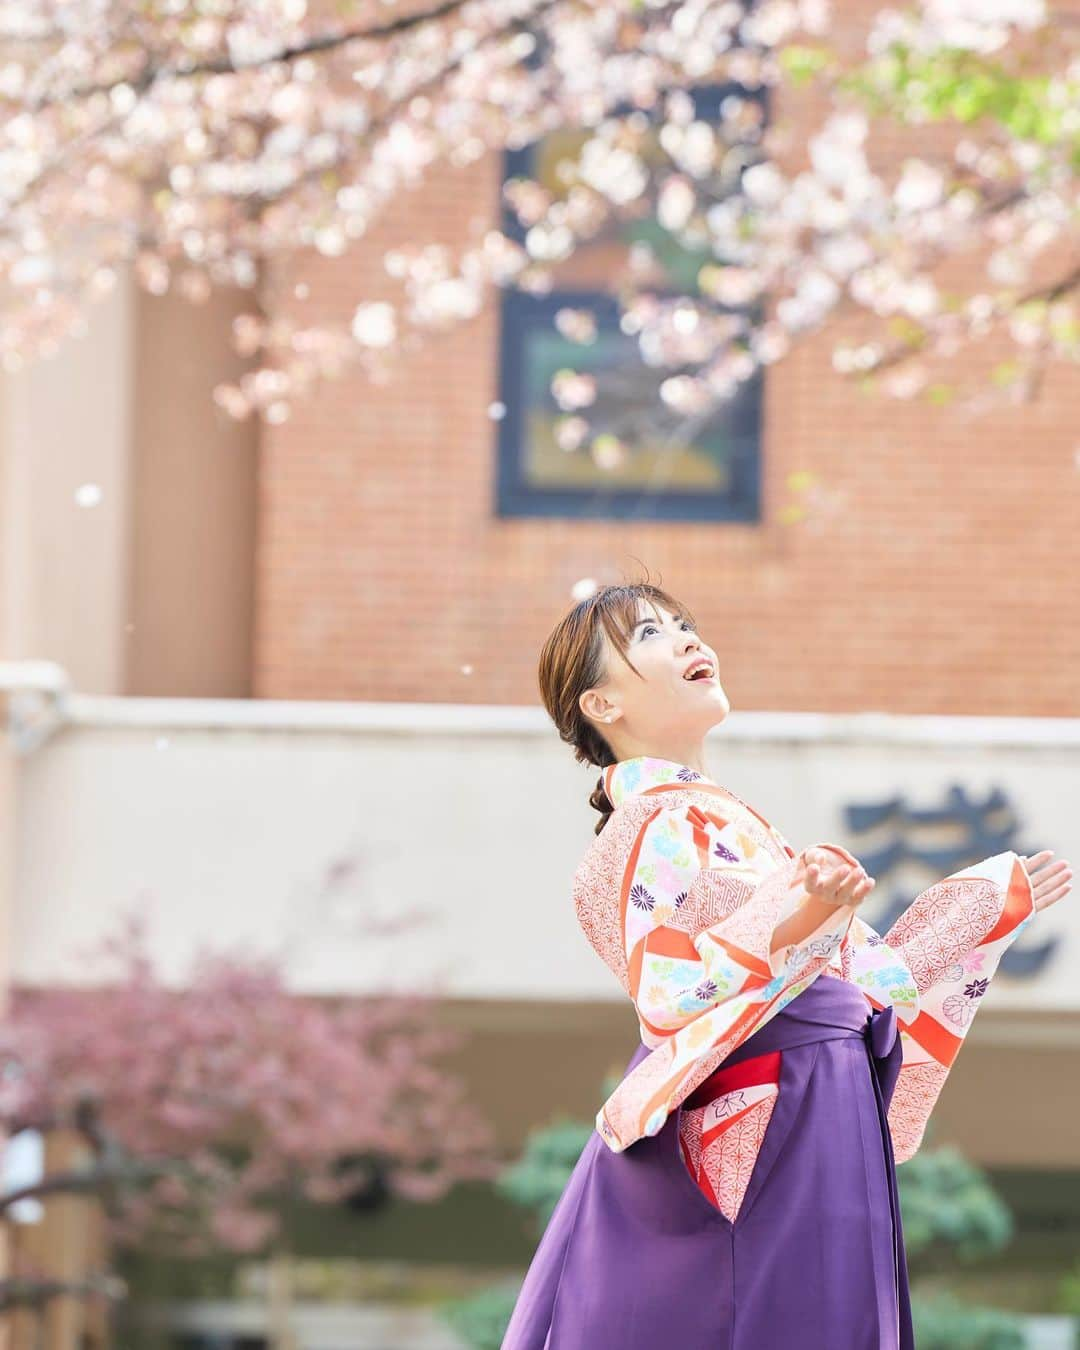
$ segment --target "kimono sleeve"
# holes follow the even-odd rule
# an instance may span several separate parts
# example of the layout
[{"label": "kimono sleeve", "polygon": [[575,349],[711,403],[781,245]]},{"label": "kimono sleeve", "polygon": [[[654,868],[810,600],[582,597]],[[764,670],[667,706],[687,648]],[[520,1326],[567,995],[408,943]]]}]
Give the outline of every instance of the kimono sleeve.
[{"label": "kimono sleeve", "polygon": [[1010,850],[956,872],[919,894],[883,937],[856,917],[842,956],[846,977],[855,980],[878,1007],[892,1002],[897,1013],[903,1050],[902,1064],[887,1114],[896,1162],[904,1162],[917,1152],[930,1115],[1005,951],[1035,918],[1034,899],[1030,879],[1018,855]]},{"label": "kimono sleeve", "polygon": [[[637,1010],[642,1038],[653,1049],[620,1083],[596,1115],[596,1126],[608,1147],[617,1153],[642,1136],[657,1134],[669,1114],[711,1070],[817,976],[838,948],[854,915],[854,906],[837,906],[798,943],[772,947],[777,926],[797,913],[810,898],[796,875],[800,861],[774,831],[769,849],[742,828],[739,821],[685,806],[658,809],[638,833],[621,879],[618,923],[628,990]],[[848,858],[844,849],[827,845]]]}]

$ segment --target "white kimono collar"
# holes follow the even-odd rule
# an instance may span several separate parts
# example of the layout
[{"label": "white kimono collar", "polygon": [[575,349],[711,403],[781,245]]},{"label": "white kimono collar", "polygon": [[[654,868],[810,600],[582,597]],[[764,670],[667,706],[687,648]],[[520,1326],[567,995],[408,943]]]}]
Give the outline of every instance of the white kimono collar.
[{"label": "white kimono collar", "polygon": [[718,786],[710,778],[683,764],[665,758],[643,755],[630,758],[605,767],[602,774],[605,791],[613,807],[617,807],[631,795],[645,793],[661,785],[702,783]]}]

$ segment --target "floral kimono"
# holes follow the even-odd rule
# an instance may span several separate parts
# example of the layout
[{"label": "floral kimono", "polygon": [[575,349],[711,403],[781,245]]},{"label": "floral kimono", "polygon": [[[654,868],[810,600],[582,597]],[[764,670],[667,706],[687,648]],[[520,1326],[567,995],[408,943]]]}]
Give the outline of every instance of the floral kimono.
[{"label": "floral kimono", "polygon": [[[951,875],[921,893],[882,938],[849,906],[840,906],[797,943],[772,947],[775,930],[809,900],[796,876],[797,855],[781,834],[747,803],[687,766],[642,755],[605,768],[604,785],[615,810],[574,873],[574,904],[585,934],[636,1007],[641,1039],[620,1081],[596,1115],[596,1126],[538,1246],[503,1343],[503,1350],[650,1350],[669,1341],[683,1350],[839,1350],[913,1350],[895,1164],[912,1156],[1003,952],[1035,916],[1030,881],[1016,853],[1001,853]],[[822,845],[853,861],[839,845]]]}]

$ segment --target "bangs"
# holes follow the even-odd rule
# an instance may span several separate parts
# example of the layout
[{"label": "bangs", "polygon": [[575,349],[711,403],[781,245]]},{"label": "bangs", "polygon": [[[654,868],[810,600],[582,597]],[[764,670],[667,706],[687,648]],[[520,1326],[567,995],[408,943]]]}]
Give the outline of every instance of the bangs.
[{"label": "bangs", "polygon": [[608,639],[635,674],[640,674],[627,655],[634,629],[644,616],[641,609],[650,610],[659,622],[658,607],[662,606],[672,614],[676,621],[689,620],[696,629],[697,624],[688,608],[662,589],[649,583],[631,584],[605,587],[594,595],[592,601],[596,616]]}]

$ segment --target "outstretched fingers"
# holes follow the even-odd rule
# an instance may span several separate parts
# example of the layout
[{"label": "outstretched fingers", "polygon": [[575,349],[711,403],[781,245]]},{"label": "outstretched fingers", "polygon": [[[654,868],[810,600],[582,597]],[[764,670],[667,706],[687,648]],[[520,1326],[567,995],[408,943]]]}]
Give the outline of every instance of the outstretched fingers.
[{"label": "outstretched fingers", "polygon": [[1072,888],[1072,870],[1067,860],[1062,859],[1052,862],[1053,850],[1043,850],[1034,855],[1020,855],[1031,882],[1035,910],[1043,910],[1062,899]]}]

